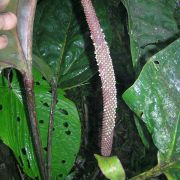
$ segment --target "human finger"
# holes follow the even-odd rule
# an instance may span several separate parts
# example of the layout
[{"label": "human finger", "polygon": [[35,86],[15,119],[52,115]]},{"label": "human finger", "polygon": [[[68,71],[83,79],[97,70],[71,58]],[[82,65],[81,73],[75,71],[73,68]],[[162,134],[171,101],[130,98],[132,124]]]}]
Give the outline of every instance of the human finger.
[{"label": "human finger", "polygon": [[10,0],[0,0],[0,11],[4,10],[7,5],[8,5],[9,1]]},{"label": "human finger", "polygon": [[1,36],[0,37],[0,49],[2,49],[6,48],[8,44],[8,40],[7,36],[3,35]]},{"label": "human finger", "polygon": [[15,27],[17,23],[17,19],[16,15],[10,12],[6,13],[4,13],[0,15],[0,30],[9,30]]}]

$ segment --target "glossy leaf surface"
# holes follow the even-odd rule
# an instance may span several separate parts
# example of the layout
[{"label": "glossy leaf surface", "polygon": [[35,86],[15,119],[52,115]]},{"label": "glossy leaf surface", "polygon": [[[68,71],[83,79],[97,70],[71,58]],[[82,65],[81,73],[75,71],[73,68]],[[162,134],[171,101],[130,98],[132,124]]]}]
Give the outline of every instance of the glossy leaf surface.
[{"label": "glossy leaf surface", "polygon": [[177,177],[174,179],[179,179],[178,171],[180,171],[179,167],[180,167],[179,159],[180,155],[180,116],[179,112],[180,108],[180,75],[179,71],[180,67],[180,51],[178,51],[180,44],[180,38],[166,48],[161,51],[152,57],[147,63],[144,67],[140,75],[134,84],[123,94],[123,98],[131,109],[145,122],[150,133],[152,134],[153,140],[159,151],[159,165],[163,166],[163,165],[172,161],[175,161],[172,166],[163,171],[165,173],[170,177]]},{"label": "glossy leaf surface", "polygon": [[[62,88],[69,88],[80,85],[92,77],[95,72],[93,66],[92,66],[95,62],[92,44],[89,37],[89,33],[80,2],[67,0],[57,1],[59,0],[54,0],[52,4],[50,0],[45,0],[40,3],[37,8],[37,12],[35,20],[34,35],[34,53],[50,67],[52,74],[47,73],[39,66],[38,70],[48,75],[47,79],[52,79],[51,76],[55,77],[58,82],[58,86]],[[104,6],[103,1],[96,3],[99,8],[96,8],[100,15],[100,20],[102,16],[102,23],[104,26],[105,32],[110,31],[106,22],[107,13]],[[108,34],[108,40],[110,37]],[[51,8],[49,8],[49,3],[50,5]]]},{"label": "glossy leaf surface", "polygon": [[[38,176],[37,167],[32,148],[31,138],[29,133],[25,111],[23,104],[22,97],[22,92],[17,78],[14,72],[13,74],[12,89],[9,89],[6,79],[1,76],[0,87],[0,94],[2,95],[0,101],[0,136],[4,143],[8,145],[13,151],[24,172],[29,176],[33,178]],[[64,96],[64,93],[61,89],[59,92],[57,105],[56,107],[55,120],[53,132],[52,161],[52,178],[62,178],[66,176],[72,167],[77,153],[79,149],[80,143],[80,123],[78,113],[76,108],[73,102],[68,99]],[[51,100],[51,93],[49,92],[50,88],[46,80],[36,71],[34,72],[35,80],[36,108],[38,117],[41,137],[44,150],[44,155],[46,155],[47,147],[47,130],[49,115],[49,107]]]},{"label": "glossy leaf surface", "polygon": [[95,155],[96,160],[97,158],[98,164],[101,170],[106,177],[111,180],[125,180],[125,173],[120,161],[119,160],[117,156],[108,157],[104,157],[96,154]]},{"label": "glossy leaf surface", "polygon": [[176,0],[162,1],[155,1],[135,0],[122,0],[127,10],[128,14],[128,18],[129,30],[128,28],[130,38],[131,50],[132,59],[135,70],[138,74],[145,63],[147,59],[160,50],[163,46],[163,42],[167,42],[174,38],[179,31],[178,28],[177,23],[174,17],[175,13],[176,5]]}]

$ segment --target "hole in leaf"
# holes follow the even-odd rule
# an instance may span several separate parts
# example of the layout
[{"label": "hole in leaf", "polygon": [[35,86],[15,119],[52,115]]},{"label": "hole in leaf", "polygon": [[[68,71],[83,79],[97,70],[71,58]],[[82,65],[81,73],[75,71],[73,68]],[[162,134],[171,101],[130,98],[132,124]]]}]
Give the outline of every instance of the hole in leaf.
[{"label": "hole in leaf", "polygon": [[23,162],[20,156],[19,155],[19,160],[21,165],[24,166]]},{"label": "hole in leaf", "polygon": [[67,115],[68,115],[68,113],[65,109],[59,108],[59,110],[62,114]]},{"label": "hole in leaf", "polygon": [[49,108],[49,107],[48,103],[44,102],[46,103],[43,103],[43,105]]},{"label": "hole in leaf", "polygon": [[141,118],[143,116],[143,112],[141,112],[140,115]]},{"label": "hole in leaf", "polygon": [[44,120],[39,120],[39,123],[42,124],[44,123]]},{"label": "hole in leaf", "polygon": [[68,173],[71,174],[74,172],[74,169],[70,169],[72,170]]},{"label": "hole in leaf", "polygon": [[66,122],[63,123],[63,124],[65,128],[68,128],[69,126],[70,125]]},{"label": "hole in leaf", "polygon": [[40,82],[36,81],[38,82],[35,82],[36,85],[40,85]]},{"label": "hole in leaf", "polygon": [[26,155],[26,151],[25,148],[22,148],[21,151],[23,154],[24,155]]},{"label": "hole in leaf", "polygon": [[43,80],[47,80],[46,79],[43,75],[42,78]]},{"label": "hole in leaf", "polygon": [[47,151],[47,147],[42,148],[46,151]]},{"label": "hole in leaf", "polygon": [[63,174],[59,174],[58,177],[63,177]]},{"label": "hole in leaf", "polygon": [[158,60],[157,62],[155,59],[154,63],[156,64],[160,64]]},{"label": "hole in leaf", "polygon": [[61,163],[64,164],[66,163],[66,160],[62,160]]},{"label": "hole in leaf", "polygon": [[20,117],[18,115],[17,120],[19,123],[20,121]]},{"label": "hole in leaf", "polygon": [[71,131],[70,132],[69,130],[64,132],[68,135],[72,134],[71,133]]},{"label": "hole in leaf", "polygon": [[3,107],[0,103],[0,112],[3,108]]},{"label": "hole in leaf", "polygon": [[32,168],[31,167],[29,160],[27,158],[28,168]]}]

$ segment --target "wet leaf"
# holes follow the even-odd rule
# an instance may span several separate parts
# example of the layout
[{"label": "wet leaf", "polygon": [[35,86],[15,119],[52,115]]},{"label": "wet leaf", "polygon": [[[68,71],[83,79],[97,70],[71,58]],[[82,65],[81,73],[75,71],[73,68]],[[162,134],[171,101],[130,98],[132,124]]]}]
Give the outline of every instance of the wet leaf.
[{"label": "wet leaf", "polygon": [[[96,71],[94,66],[95,62],[92,43],[89,36],[89,33],[80,2],[67,0],[57,1],[59,0],[54,0],[52,4],[50,0],[45,0],[40,3],[37,8],[37,12],[35,20],[34,37],[34,50],[35,54],[47,64],[51,70],[51,75],[44,69],[40,66],[38,66],[38,70],[49,76],[46,78],[51,80],[54,76],[55,77],[59,87],[64,88],[70,88],[81,85],[93,76]],[[103,26],[105,31],[108,35],[108,40],[110,40],[110,32],[106,18],[108,17],[103,1],[99,1],[94,3],[97,4],[97,11],[102,21]]]},{"label": "wet leaf", "polygon": [[129,33],[130,39],[131,51],[132,59],[135,70],[138,75],[142,67],[148,59],[150,57],[161,49],[167,44],[172,41],[179,32],[177,23],[174,17],[174,15],[176,8],[176,0],[162,1],[154,1],[134,0],[122,0],[127,10],[128,14]]},{"label": "wet leaf", "polygon": [[177,171],[179,171],[180,164],[178,159],[180,156],[180,117],[179,113],[180,107],[180,99],[179,95],[180,91],[180,75],[179,71],[180,67],[180,51],[178,51],[180,44],[180,38],[152,57],[147,63],[144,67],[140,75],[136,81],[123,95],[124,100],[133,111],[145,122],[148,129],[152,136],[154,142],[159,151],[159,165],[162,166],[173,161],[178,162],[173,164],[173,166],[163,171],[168,177],[175,177],[178,179]]},{"label": "wet leaf", "polygon": [[[13,80],[11,84],[12,88],[11,90],[8,86],[7,81],[2,75],[0,78],[0,94],[2,95],[0,99],[0,136],[4,143],[8,145],[12,150],[17,160],[25,173],[29,176],[33,178],[38,176],[38,170],[33,152],[33,148],[28,126],[28,122],[26,116],[26,111],[23,105],[23,100],[22,93],[25,94],[22,88],[19,84],[19,78],[17,78],[15,71],[13,74]],[[60,178],[66,177],[72,167],[77,153],[79,149],[80,143],[80,123],[78,113],[76,107],[73,102],[66,98],[63,90],[59,90],[58,101],[56,107],[55,119],[53,132],[52,161],[52,178]],[[45,78],[36,71],[34,71],[35,83],[35,87],[36,107],[39,124],[40,131],[44,153],[46,156],[47,148],[47,132],[49,116],[49,109],[51,98],[50,88]]]}]

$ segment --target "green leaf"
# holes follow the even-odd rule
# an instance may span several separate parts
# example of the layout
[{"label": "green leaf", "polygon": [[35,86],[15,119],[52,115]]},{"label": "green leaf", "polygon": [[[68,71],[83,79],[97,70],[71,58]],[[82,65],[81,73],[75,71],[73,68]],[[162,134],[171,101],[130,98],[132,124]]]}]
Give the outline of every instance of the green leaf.
[{"label": "green leaf", "polygon": [[176,6],[176,0],[160,1],[150,0],[152,1],[138,0],[122,0],[127,10],[128,14],[129,34],[130,38],[131,50],[132,59],[135,70],[138,75],[140,70],[147,60],[150,57],[156,52],[157,52],[166,44],[179,33],[178,27],[176,21],[174,17]]},{"label": "green leaf", "polygon": [[180,28],[180,4],[179,0],[176,0],[176,4],[175,8],[174,17],[176,21],[178,28],[179,30]]},{"label": "green leaf", "polygon": [[[92,65],[95,63],[93,46],[89,36],[89,31],[85,20],[84,15],[80,2],[68,0],[54,0],[53,3],[49,0],[43,0],[37,7],[37,11],[35,20],[34,35],[34,53],[47,64],[51,70],[51,73],[46,72],[46,71],[42,66],[37,66],[38,70],[47,76],[47,80],[51,80],[54,76],[58,83],[58,87],[65,88],[70,88],[81,85],[89,79],[94,75],[96,66]],[[109,22],[106,20],[108,16],[104,5],[102,0],[95,3],[96,9],[106,34],[108,34],[108,40],[111,41],[110,36],[111,34],[108,26]]]},{"label": "green leaf", "polygon": [[[23,101],[24,93],[21,86],[19,84],[19,79],[16,75],[16,73],[13,73],[13,80],[11,84],[12,89],[8,87],[7,81],[2,75],[0,78],[0,95],[1,93],[0,102],[0,136],[4,143],[8,145],[11,148],[15,155],[17,160],[21,166],[24,172],[29,176],[33,178],[39,175],[38,169],[36,163],[35,156],[34,158],[33,148],[28,126],[28,122],[26,116],[26,112]],[[80,144],[80,137],[81,131],[79,118],[78,113],[76,107],[73,102],[66,98],[63,90],[59,90],[58,95],[58,101],[56,107],[55,119],[54,124],[53,134],[52,151],[52,179],[60,178],[64,178],[69,172],[73,165],[76,155],[79,150]],[[35,86],[36,107],[39,123],[40,133],[44,150],[44,155],[46,155],[47,147],[47,132],[49,116],[49,109],[51,98],[50,88],[47,82],[41,74],[34,70]]]},{"label": "green leaf", "polygon": [[[180,118],[179,114],[180,106],[180,95],[179,97],[180,89],[180,75],[179,71],[180,67],[180,53],[179,49],[180,45],[180,38],[155,55],[147,62],[142,71],[140,75],[134,84],[123,94],[123,98],[128,105],[146,124],[149,131],[152,135],[153,140],[159,151],[159,166],[169,163],[172,161],[176,161],[180,156]],[[180,172],[180,163],[178,162],[176,166],[171,167],[163,172],[172,176],[179,170]]]},{"label": "green leaf", "polygon": [[135,123],[140,137],[142,141],[142,142],[146,148],[150,148],[148,147],[150,146],[148,141],[144,133],[144,131],[141,124],[140,123],[140,119],[138,117],[134,116]]},{"label": "green leaf", "polygon": [[95,157],[98,162],[98,164],[101,170],[106,177],[111,180],[125,180],[125,173],[120,161],[117,156],[107,157],[105,157],[95,154]]}]

